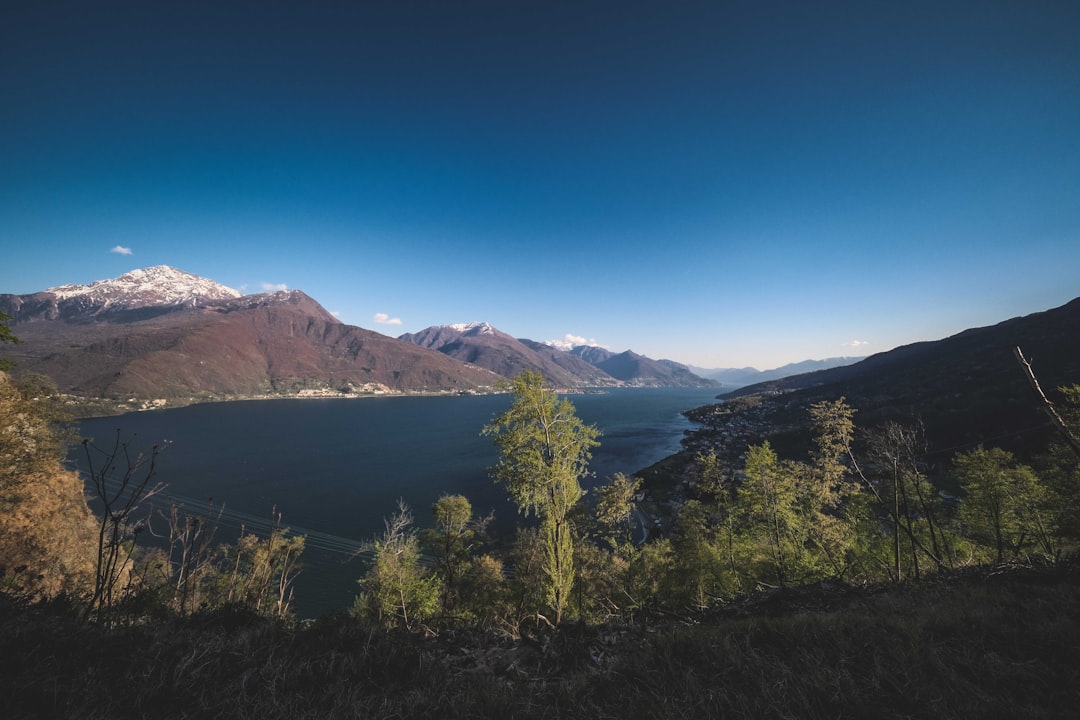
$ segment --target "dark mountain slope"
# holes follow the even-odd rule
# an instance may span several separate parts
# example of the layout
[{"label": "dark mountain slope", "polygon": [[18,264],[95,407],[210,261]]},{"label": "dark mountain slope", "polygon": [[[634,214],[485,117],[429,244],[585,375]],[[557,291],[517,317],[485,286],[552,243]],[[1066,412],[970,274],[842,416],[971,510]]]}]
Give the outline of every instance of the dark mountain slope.
[{"label": "dark mountain slope", "polygon": [[[701,378],[693,374],[685,366],[669,361],[656,361],[628,350],[617,354],[609,354],[606,358],[595,363],[598,368],[629,385],[642,386],[673,386],[706,387],[717,385],[714,381]],[[588,352],[589,357],[603,357],[600,353]]]},{"label": "dark mountain slope", "polygon": [[545,353],[540,353],[530,346],[486,323],[461,324],[430,327],[417,333],[404,334],[398,339],[431,349],[451,357],[487,369],[505,378],[513,378],[528,370],[541,373],[553,386],[576,387],[586,384],[585,380],[555,361]]},{"label": "dark mountain slope", "polygon": [[540,372],[552,385],[567,387],[623,386],[642,387],[710,387],[716,383],[696,376],[685,366],[669,361],[656,361],[629,351],[617,354],[598,347],[578,346],[568,352],[534,341],[514,338],[485,322],[431,327],[417,333],[401,335],[400,339],[409,341],[491,370],[508,378],[515,377],[525,370]]},{"label": "dark mountain slope", "polygon": [[925,419],[931,441],[940,448],[982,442],[1019,447],[1045,436],[1046,418],[1038,405],[1012,351],[1018,345],[1031,360],[1045,390],[1080,382],[1080,298],[1057,308],[1008,320],[992,326],[970,329],[942,340],[917,343],[874,355],[853,365],[779,379],[742,388],[723,397],[731,398],[760,393],[784,393],[786,405],[803,406],[818,399],[844,396],[860,411],[856,419],[864,424],[887,419]]},{"label": "dark mountain slope", "polygon": [[689,366],[690,370],[700,376],[715,380],[723,385],[734,389],[752,384],[760,383],[800,374],[854,364],[864,357],[835,357],[818,360],[807,360],[795,363],[791,363],[773,369],[761,371],[752,367],[736,368],[711,369]]},{"label": "dark mountain slope", "polygon": [[592,365],[597,366],[613,357],[616,353],[601,347],[585,345],[580,345],[572,348],[569,353],[582,359]]},{"label": "dark mountain slope", "polygon": [[522,338],[518,341],[536,353],[575,376],[583,384],[590,387],[601,387],[619,385],[618,381],[602,370],[577,356],[547,344]]}]

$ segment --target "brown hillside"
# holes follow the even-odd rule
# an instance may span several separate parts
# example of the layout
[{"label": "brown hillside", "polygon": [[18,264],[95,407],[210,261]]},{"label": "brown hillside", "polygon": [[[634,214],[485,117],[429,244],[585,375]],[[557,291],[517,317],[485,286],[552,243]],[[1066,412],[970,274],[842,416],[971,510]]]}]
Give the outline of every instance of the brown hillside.
[{"label": "brown hillside", "polygon": [[444,355],[364,329],[343,324],[301,291],[250,296],[200,307],[179,309],[154,317],[126,322],[75,323],[39,320],[16,324],[12,330],[25,341],[8,353],[23,369],[51,376],[62,391],[89,397],[116,398],[169,398],[293,393],[302,389],[339,389],[376,384],[395,391],[463,391],[486,387],[498,380],[492,373],[460,363]]}]

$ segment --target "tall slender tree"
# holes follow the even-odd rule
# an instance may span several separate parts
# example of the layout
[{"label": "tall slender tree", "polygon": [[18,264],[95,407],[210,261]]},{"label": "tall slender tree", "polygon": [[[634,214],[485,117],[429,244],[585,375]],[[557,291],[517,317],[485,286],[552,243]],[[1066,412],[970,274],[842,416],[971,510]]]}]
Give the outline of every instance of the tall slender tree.
[{"label": "tall slender tree", "polygon": [[854,432],[853,416],[855,411],[842,397],[835,401],[822,401],[811,405],[810,412],[815,448],[811,453],[812,466],[804,475],[806,482],[802,493],[805,507],[804,512],[810,521],[807,528],[810,539],[832,574],[842,578],[849,568],[849,554],[856,541],[855,526],[844,513],[846,501],[858,491],[858,486],[846,463]]},{"label": "tall slender tree", "polygon": [[573,553],[573,530],[569,513],[584,494],[579,480],[586,475],[592,448],[598,445],[599,430],[577,418],[573,404],[547,387],[541,374],[526,371],[508,385],[515,398],[512,406],[483,429],[483,434],[492,437],[500,450],[500,460],[491,470],[494,479],[505,486],[522,514],[539,516],[545,556],[544,569],[548,584],[545,590],[546,600],[558,624],[566,606],[574,580]]},{"label": "tall slender tree", "polygon": [[796,467],[781,462],[767,440],[760,445],[747,447],[744,480],[738,491],[738,501],[746,516],[748,535],[759,547],[757,566],[760,572],[758,580],[788,585],[801,580],[805,567],[805,532],[808,519],[799,513]]}]

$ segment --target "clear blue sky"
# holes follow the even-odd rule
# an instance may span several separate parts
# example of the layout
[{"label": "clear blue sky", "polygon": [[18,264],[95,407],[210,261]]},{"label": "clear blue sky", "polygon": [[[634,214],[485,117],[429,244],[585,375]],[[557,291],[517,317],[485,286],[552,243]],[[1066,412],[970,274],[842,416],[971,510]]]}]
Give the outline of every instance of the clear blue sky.
[{"label": "clear blue sky", "polygon": [[21,293],[112,277],[137,267],[166,263],[248,292],[281,285],[306,291],[344,321],[393,335],[437,324],[482,320],[519,337],[551,341],[572,334],[608,347],[710,367],[772,367],[803,359],[872,353],[1057,306],[1080,294],[1080,5],[1072,0],[832,2],[587,2],[354,0],[350,2],[61,2],[10,0],[0,3],[0,292]]}]

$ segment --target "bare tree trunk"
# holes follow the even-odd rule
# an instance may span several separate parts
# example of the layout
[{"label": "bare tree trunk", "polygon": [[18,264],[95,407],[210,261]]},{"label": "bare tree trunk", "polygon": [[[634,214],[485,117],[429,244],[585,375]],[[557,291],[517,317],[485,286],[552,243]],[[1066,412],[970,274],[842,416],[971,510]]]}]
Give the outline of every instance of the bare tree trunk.
[{"label": "bare tree trunk", "polygon": [[1078,457],[1080,457],[1080,440],[1072,432],[1065,422],[1057,412],[1053,405],[1043,392],[1034,373],[1030,362],[1024,356],[1019,346],[1015,346],[1013,353],[1022,367],[1030,385],[1041,400],[1043,408],[1055,426]]}]

